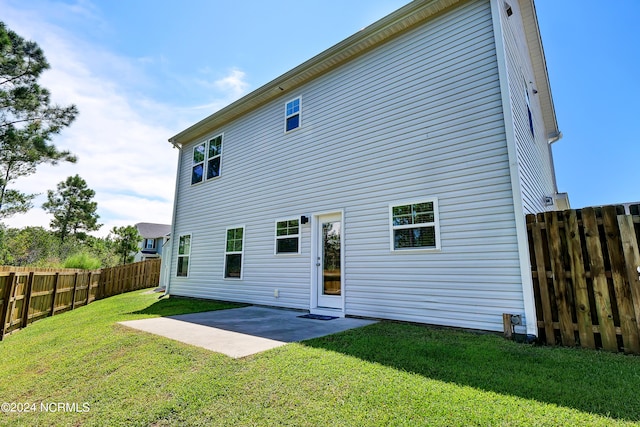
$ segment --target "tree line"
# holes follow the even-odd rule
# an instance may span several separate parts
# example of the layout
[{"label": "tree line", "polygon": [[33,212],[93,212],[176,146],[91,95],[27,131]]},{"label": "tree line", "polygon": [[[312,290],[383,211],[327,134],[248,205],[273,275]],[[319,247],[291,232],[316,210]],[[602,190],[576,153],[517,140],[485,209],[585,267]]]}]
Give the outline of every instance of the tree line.
[{"label": "tree line", "polygon": [[[26,40],[0,22],[0,221],[33,208],[33,200],[37,195],[19,191],[15,186],[17,179],[36,173],[37,167],[43,164],[55,165],[61,162],[76,163],[77,157],[69,151],[59,149],[50,141],[74,121],[78,113],[76,105],[62,106],[52,103],[50,92],[37,82],[41,74],[50,67],[41,48],[34,42]],[[97,238],[87,233],[99,230],[102,225],[98,223],[97,204],[94,200],[95,192],[88,187],[85,180],[76,174],[57,184],[56,190],[47,190],[47,200],[41,207],[51,215],[50,231],[41,227],[9,228],[0,223],[0,265],[66,266],[70,264],[91,264],[94,269],[97,261],[104,267],[131,260],[141,238],[134,226],[114,227],[106,238]]]},{"label": "tree line", "polygon": [[114,266],[120,264],[133,262],[135,252],[138,250],[138,243],[142,240],[136,228],[132,226],[114,227],[107,237],[98,237],[87,235],[71,234],[62,241],[56,232],[39,227],[8,228],[0,223],[0,265],[25,266],[64,268],[77,268],[96,269]]}]

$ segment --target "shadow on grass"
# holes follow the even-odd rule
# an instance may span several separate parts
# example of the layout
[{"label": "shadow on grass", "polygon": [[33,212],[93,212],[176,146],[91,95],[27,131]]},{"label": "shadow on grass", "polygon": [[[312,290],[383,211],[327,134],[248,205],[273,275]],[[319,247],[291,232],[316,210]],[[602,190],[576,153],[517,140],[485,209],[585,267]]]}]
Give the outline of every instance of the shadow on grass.
[{"label": "shadow on grass", "polygon": [[145,308],[128,314],[134,314],[155,315],[163,317],[184,314],[211,311],[245,307],[250,304],[245,304],[213,300],[209,300],[181,297],[165,297]]},{"label": "shadow on grass", "polygon": [[640,421],[640,399],[636,396],[640,386],[640,357],[578,349],[539,347],[511,342],[492,334],[479,334],[408,324],[389,322],[382,322],[370,326],[303,342],[306,346],[330,350],[416,374],[432,379],[492,392],[534,400],[619,419],[634,421]]}]

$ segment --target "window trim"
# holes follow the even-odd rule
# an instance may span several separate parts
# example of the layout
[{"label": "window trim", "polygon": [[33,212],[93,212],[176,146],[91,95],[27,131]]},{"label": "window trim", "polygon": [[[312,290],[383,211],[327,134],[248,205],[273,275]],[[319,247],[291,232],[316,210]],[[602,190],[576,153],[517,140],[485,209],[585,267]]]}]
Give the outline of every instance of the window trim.
[{"label": "window trim", "polygon": [[[191,249],[193,242],[193,238],[191,233],[179,234],[177,242],[178,242],[176,253],[177,254],[176,261],[176,277],[180,278],[184,278],[189,277],[190,270],[191,266],[190,257]],[[180,257],[184,257],[188,258],[187,265],[187,270],[186,275],[178,275],[178,267],[179,263],[178,260]],[[189,250],[187,254],[180,254],[180,241],[184,236],[189,236]]]},{"label": "window trim", "polygon": [[[197,185],[202,183],[220,178],[222,174],[222,157],[224,149],[224,132],[221,132],[196,143],[192,149],[191,166],[191,173],[190,178],[191,186]],[[208,165],[210,160],[216,157],[220,158],[219,175],[209,178],[208,177]],[[221,138],[220,145],[220,151],[218,155],[209,158],[209,150],[211,141],[219,137]],[[203,145],[204,146],[203,159],[201,162],[194,163],[194,156],[196,148]],[[193,182],[193,169],[200,164],[202,165],[202,179],[197,182]]]},{"label": "window trim", "polygon": [[[156,249],[156,239],[154,238],[145,238],[144,245],[144,249]],[[151,248],[148,244],[150,242],[152,242]]]},{"label": "window trim", "polygon": [[[441,251],[440,225],[439,220],[439,205],[437,197],[428,197],[414,200],[404,201],[390,203],[388,208],[389,216],[390,251],[393,253],[435,252]],[[396,249],[395,246],[394,231],[400,229],[408,229],[417,228],[420,226],[433,226],[435,233],[435,247],[421,247]],[[393,221],[393,207],[420,204],[422,203],[433,203],[434,215],[434,221],[426,223],[413,224],[398,226],[394,226]]]},{"label": "window trim", "polygon": [[[226,280],[238,281],[243,279],[244,267],[244,254],[246,233],[246,229],[245,225],[237,225],[235,226],[229,226],[225,228],[224,241],[224,246],[223,271],[223,279]],[[227,243],[228,231],[234,229],[239,229],[240,227],[243,231],[242,238],[242,251],[227,251]],[[227,277],[226,264],[227,255],[237,255],[237,254],[241,255],[240,270],[240,277]]]},{"label": "window trim", "polygon": [[522,74],[522,78],[524,85],[525,105],[526,105],[529,128],[532,137],[535,139],[535,128],[532,109],[531,108],[531,101],[530,97],[529,88],[527,84],[527,81]]},{"label": "window trim", "polygon": [[[301,229],[301,225],[300,216],[295,217],[289,217],[285,218],[277,219],[274,224],[274,255],[279,256],[295,256],[301,254],[301,236],[302,238]],[[298,233],[294,235],[290,235],[278,236],[277,232],[278,228],[278,223],[286,221],[292,221],[297,219],[298,223]],[[296,236],[298,240],[297,252],[277,252],[277,247],[278,239],[291,238]]]},{"label": "window trim", "polygon": [[[291,99],[285,102],[284,115],[284,133],[289,133],[301,128],[302,126],[302,99],[301,95]],[[287,122],[289,118],[296,116],[298,114],[298,126],[294,128],[287,130]],[[287,109],[288,105],[298,99],[298,110],[292,114],[288,114]]]},{"label": "window trim", "polygon": [[[224,132],[219,134],[218,134],[208,138],[206,143],[205,158],[206,165],[204,177],[205,181],[213,180],[219,178],[222,174],[222,154],[224,150]],[[208,177],[209,163],[210,160],[216,158],[217,156],[220,160],[219,165],[219,171],[218,175],[210,178]],[[209,158],[210,145],[211,141],[219,137],[220,139],[220,149],[219,154]]]},{"label": "window trim", "polygon": [[[190,174],[190,181],[192,186],[199,184],[205,181],[206,173],[206,161],[207,153],[206,155],[207,147],[207,142],[205,141],[203,142],[199,142],[195,144],[192,150]],[[200,180],[196,182],[193,181],[194,168],[201,164],[202,166],[202,176]],[[196,149],[200,146],[204,146],[203,159],[201,162],[195,162],[195,155]]]}]

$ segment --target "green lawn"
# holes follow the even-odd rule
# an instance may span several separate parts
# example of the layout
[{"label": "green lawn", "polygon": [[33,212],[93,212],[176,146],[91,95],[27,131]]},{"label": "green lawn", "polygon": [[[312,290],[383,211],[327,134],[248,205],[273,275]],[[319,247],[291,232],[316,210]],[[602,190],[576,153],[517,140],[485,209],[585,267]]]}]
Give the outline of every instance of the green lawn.
[{"label": "green lawn", "polygon": [[[44,425],[163,426],[168,425],[291,426],[474,425],[638,425],[640,418],[640,358],[585,350],[536,347],[506,341],[496,335],[482,335],[385,321],[365,328],[297,344],[292,344],[243,359],[235,359],[117,325],[118,321],[205,310],[229,308],[229,304],[178,299],[157,299],[157,295],[138,291],[102,300],[85,307],[37,322],[0,342],[0,402],[35,405],[36,412],[0,414],[0,425],[33,426]],[[66,412],[57,408],[56,403],[68,403],[76,411]],[[55,412],[41,411],[42,404]]]}]

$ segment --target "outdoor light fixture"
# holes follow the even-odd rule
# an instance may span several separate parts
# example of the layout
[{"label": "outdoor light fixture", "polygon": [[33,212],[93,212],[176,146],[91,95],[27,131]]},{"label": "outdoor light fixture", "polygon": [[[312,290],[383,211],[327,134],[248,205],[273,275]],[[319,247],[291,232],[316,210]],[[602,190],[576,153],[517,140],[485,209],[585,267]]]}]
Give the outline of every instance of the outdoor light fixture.
[{"label": "outdoor light fixture", "polygon": [[301,216],[300,220],[301,224],[307,224],[309,221],[309,217],[305,216]]},{"label": "outdoor light fixture", "polygon": [[509,4],[505,2],[504,5],[506,12],[508,17],[512,16],[513,12],[512,8]]}]

